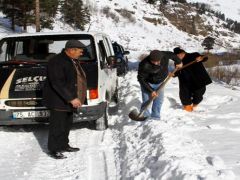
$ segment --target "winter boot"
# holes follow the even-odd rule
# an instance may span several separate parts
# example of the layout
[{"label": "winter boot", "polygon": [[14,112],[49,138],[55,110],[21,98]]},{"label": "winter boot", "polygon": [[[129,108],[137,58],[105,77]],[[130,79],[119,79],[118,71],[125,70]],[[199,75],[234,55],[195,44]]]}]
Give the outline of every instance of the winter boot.
[{"label": "winter boot", "polygon": [[183,108],[185,111],[192,112],[193,110],[193,109],[192,105],[187,105],[183,106]]}]

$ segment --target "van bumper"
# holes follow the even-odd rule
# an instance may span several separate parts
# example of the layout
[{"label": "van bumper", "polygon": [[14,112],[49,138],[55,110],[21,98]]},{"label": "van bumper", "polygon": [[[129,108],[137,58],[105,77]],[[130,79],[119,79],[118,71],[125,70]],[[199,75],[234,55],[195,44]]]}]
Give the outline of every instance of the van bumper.
[{"label": "van bumper", "polygon": [[89,121],[96,120],[102,117],[105,111],[107,104],[107,102],[102,102],[97,105],[93,106],[88,106],[82,107],[77,111],[79,112],[75,112],[73,116],[73,122]]},{"label": "van bumper", "polygon": [[[78,111],[79,112],[74,112],[73,117],[73,122],[76,123],[74,122],[90,121],[98,119],[103,116],[104,112],[107,105],[107,102],[102,102],[97,105],[81,107]],[[14,110],[7,110],[9,111],[4,110],[0,110],[0,125],[18,125],[33,124],[37,124],[48,123],[49,121],[49,119],[45,117],[46,118],[23,118],[25,119],[18,118],[20,119],[13,118],[12,113],[13,115]]]}]

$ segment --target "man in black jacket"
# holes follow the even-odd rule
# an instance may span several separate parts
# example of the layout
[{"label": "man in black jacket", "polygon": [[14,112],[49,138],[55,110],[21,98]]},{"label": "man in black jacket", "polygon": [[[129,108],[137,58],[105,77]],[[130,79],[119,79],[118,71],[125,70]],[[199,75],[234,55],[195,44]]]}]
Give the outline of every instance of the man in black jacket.
[{"label": "man in black jacket", "polygon": [[212,83],[211,79],[208,74],[202,62],[207,61],[208,58],[196,52],[194,53],[187,53],[183,50],[178,47],[176,47],[175,49],[174,47],[174,52],[182,61],[183,65],[184,65],[197,59],[197,63],[193,64],[190,66],[182,70],[175,74],[179,79],[179,94],[181,102],[183,106],[183,109],[189,112],[193,111],[193,108],[196,108],[199,103],[203,100],[203,96],[206,90],[206,85]]},{"label": "man in black jacket", "polygon": [[[81,107],[86,95],[86,81],[85,74],[81,68],[80,64],[77,60],[83,53],[84,45],[80,41],[74,40],[69,40],[66,44],[64,50],[59,54],[49,60],[48,65],[47,78],[43,94],[44,105],[50,109],[50,120],[48,142],[49,155],[56,159],[62,159],[67,157],[61,153],[64,152],[72,152],[79,151],[79,148],[74,148],[69,145],[69,141],[68,137],[73,120],[73,109]],[[79,97],[83,95],[85,97]],[[78,81],[81,79],[83,81]],[[81,92],[81,95],[78,93]]]},{"label": "man in black jacket", "polygon": [[158,119],[160,119],[160,112],[163,101],[164,95],[164,90],[162,89],[158,95],[155,91],[168,75],[168,69],[169,59],[171,59],[176,63],[178,68],[182,67],[182,65],[181,61],[173,52],[165,51],[154,50],[150,52],[150,53],[147,57],[140,62],[138,70],[138,75],[137,77],[139,82],[141,86],[142,96],[142,104],[141,109],[149,99],[151,97],[155,98],[154,99],[152,105],[152,107],[148,109],[144,112],[144,116],[147,117],[152,117]]}]

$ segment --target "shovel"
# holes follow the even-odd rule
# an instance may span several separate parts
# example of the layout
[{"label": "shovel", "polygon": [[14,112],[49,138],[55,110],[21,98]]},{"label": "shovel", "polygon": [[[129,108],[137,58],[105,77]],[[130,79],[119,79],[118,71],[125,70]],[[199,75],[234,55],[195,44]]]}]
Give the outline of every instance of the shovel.
[{"label": "shovel", "polygon": [[[142,115],[144,114],[144,113],[150,105],[154,99],[154,97],[150,97],[149,99],[142,108],[142,110],[140,112],[136,109],[132,110],[129,114],[129,118],[135,121],[144,121],[148,118]],[[175,68],[174,71],[171,72],[159,86],[156,90],[156,92],[158,95],[160,91],[172,77],[172,74],[174,74],[179,71],[197,62],[197,60],[195,60],[191,62],[187,64],[186,64],[180,68]]]}]

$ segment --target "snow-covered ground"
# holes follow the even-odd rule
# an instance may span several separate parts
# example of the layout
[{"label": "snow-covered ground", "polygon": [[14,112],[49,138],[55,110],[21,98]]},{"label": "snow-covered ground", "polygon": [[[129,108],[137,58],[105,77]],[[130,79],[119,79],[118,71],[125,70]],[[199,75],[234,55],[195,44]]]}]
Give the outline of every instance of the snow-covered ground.
[{"label": "snow-covered ground", "polygon": [[227,0],[229,1],[223,0],[187,0],[187,2],[197,2],[209,4],[213,10],[218,11],[222,13],[224,13],[226,18],[230,18],[234,20],[239,21],[240,17],[240,11],[239,0]]},{"label": "snow-covered ground", "polygon": [[216,83],[209,85],[203,101],[197,110],[191,113],[183,111],[178,96],[178,79],[173,79],[168,83],[165,89],[165,99],[162,111],[162,119],[158,120],[150,119],[145,122],[134,122],[129,119],[128,114],[132,108],[139,108],[141,100],[141,94],[139,85],[136,78],[137,74],[136,69],[137,61],[130,61],[131,71],[123,78],[119,78],[120,82],[119,92],[120,98],[120,106],[117,114],[110,117],[110,126],[108,130],[104,131],[96,131],[91,129],[91,125],[84,123],[74,125],[70,135],[70,141],[72,146],[80,147],[81,151],[74,153],[65,153],[69,158],[62,160],[57,160],[53,159],[46,154],[47,150],[47,134],[48,130],[47,126],[5,127],[1,127],[0,134],[0,179],[9,180],[16,179],[33,180],[58,179],[104,180],[108,179],[115,180],[121,179],[152,180],[160,179],[163,180],[193,180],[197,179],[216,180],[231,180],[240,178],[240,145],[238,141],[240,137],[240,114],[238,110],[239,105],[240,93],[239,89],[233,90],[220,84]]},{"label": "snow-covered ground", "polygon": [[[122,0],[82,0],[88,8],[89,7],[91,15],[91,22],[86,26],[86,30],[95,31],[102,31],[110,35],[113,41],[117,41],[126,48],[131,51],[131,58],[138,58],[141,53],[145,53],[154,49],[169,50],[173,50],[174,47],[179,46],[191,52],[193,51],[204,52],[204,47],[200,46],[205,37],[191,35],[178,29],[158,10],[158,6],[147,4],[145,0],[128,0],[130,1]],[[216,18],[203,15],[202,17],[205,23],[212,26],[214,30],[225,33],[217,35],[210,31],[208,35],[216,38],[216,43],[212,52],[220,52],[229,50],[233,47],[238,49],[240,46],[240,35],[229,31],[221,26],[222,22],[218,23],[216,22]],[[41,30],[44,32],[49,31],[73,31],[73,29],[61,21],[61,14],[57,14],[53,30],[45,29]],[[5,20],[0,12],[0,37],[8,31],[10,27],[9,22]],[[235,0],[230,0],[228,3],[220,2],[221,7],[230,6],[234,10],[228,10],[228,12],[232,12],[239,7],[239,2],[233,3],[231,2]],[[155,25],[143,19],[145,18],[160,19],[165,23]],[[117,10],[125,10],[130,12],[130,16],[134,21],[129,20],[126,16],[122,16]],[[108,8],[113,17],[120,19],[116,21],[108,15],[103,13],[104,8]],[[27,27],[28,32],[35,32],[34,27]],[[3,25],[4,29],[1,29],[1,25]]]},{"label": "snow-covered ground", "polygon": [[[170,21],[158,10],[158,6],[154,6],[150,4],[147,4],[145,0],[131,0],[127,1],[123,0],[97,0],[99,1],[91,0],[84,0],[86,4],[91,10],[91,22],[87,29],[98,31],[103,31],[109,34],[113,40],[117,41],[131,51],[131,57],[138,58],[139,52],[143,53],[153,49],[170,50],[177,46],[179,46],[191,52],[193,51],[204,52],[204,49],[201,45],[205,37],[191,35],[178,29],[172,25]],[[240,35],[231,32],[219,25],[224,22],[217,23],[216,18],[205,15],[202,16],[204,23],[213,26],[213,29],[220,32],[224,32],[225,35],[216,34],[212,32],[209,32],[208,36],[213,36],[216,40],[216,44],[211,52],[220,52],[229,50],[233,47],[238,49],[240,46]],[[219,0],[222,7],[229,6],[231,5],[231,9],[227,11],[231,13],[240,7],[240,2],[233,3],[234,0],[227,1],[227,3]],[[115,10],[119,10],[122,9],[132,12],[132,17],[135,18],[135,22],[130,22],[128,18],[122,16]],[[101,11],[105,8],[110,8],[109,12],[120,18],[118,24],[110,17],[109,17]],[[165,24],[154,25],[154,24],[144,20],[144,17],[151,18],[161,19]]]},{"label": "snow-covered ground", "polygon": [[[173,78],[167,85],[165,91],[165,99],[162,111],[162,120],[151,119],[145,122],[133,122],[127,116],[132,107],[139,108],[141,101],[140,88],[136,78],[137,60],[131,59],[130,63],[131,71],[123,78],[119,78],[120,107],[117,115],[110,116],[110,126],[108,130],[101,132],[90,129],[92,124],[84,123],[74,125],[70,135],[70,141],[72,146],[80,147],[80,151],[76,153],[65,153],[69,158],[62,160],[54,160],[47,155],[47,139],[48,127],[44,125],[38,126],[0,127],[0,179],[7,180],[23,179],[36,180],[57,179],[104,180],[108,179],[113,180],[123,179],[148,180],[225,180],[240,179],[240,146],[238,142],[240,138],[240,115],[239,110],[240,94],[239,87],[231,88],[222,84],[214,83],[208,86],[204,100],[196,111],[189,113],[183,111],[178,97],[178,80]],[[156,17],[155,13],[159,13],[151,5],[147,5],[143,0],[114,0],[110,1],[106,0],[85,0],[86,4],[91,5],[93,15],[90,30],[103,31],[110,35],[112,39],[118,41],[131,51],[130,58],[136,58],[152,49],[170,50],[179,45],[188,51],[203,51],[201,44],[203,37],[194,37],[177,29],[167,21],[167,25],[157,26],[143,20],[142,16]],[[136,23],[131,23],[113,10],[123,8],[135,12]],[[120,18],[120,22],[116,24],[111,18],[107,17],[99,11],[108,5]],[[8,21],[0,15],[0,36],[11,33]],[[218,0],[215,4],[221,3],[218,7],[232,5],[229,13],[239,9],[238,2],[232,0],[225,2]],[[235,35],[223,38],[235,47],[239,44],[240,35]],[[72,31],[72,29],[59,21],[56,21],[54,31]],[[217,51],[226,50],[221,47],[217,47]],[[35,31],[30,26],[27,31]],[[212,19],[208,21],[214,23]],[[216,1],[208,1],[213,3]]]}]

